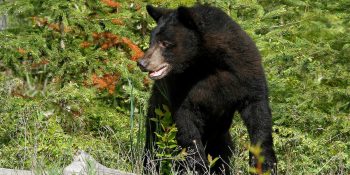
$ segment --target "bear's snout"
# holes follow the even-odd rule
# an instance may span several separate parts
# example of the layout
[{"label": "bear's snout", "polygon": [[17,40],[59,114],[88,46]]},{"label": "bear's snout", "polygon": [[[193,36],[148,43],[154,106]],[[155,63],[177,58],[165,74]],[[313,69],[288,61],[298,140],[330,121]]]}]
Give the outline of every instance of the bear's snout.
[{"label": "bear's snout", "polygon": [[146,68],[148,64],[148,60],[147,62],[146,60],[142,58],[138,60],[137,63],[137,64],[141,70],[141,71],[146,72],[147,72],[147,69]]}]

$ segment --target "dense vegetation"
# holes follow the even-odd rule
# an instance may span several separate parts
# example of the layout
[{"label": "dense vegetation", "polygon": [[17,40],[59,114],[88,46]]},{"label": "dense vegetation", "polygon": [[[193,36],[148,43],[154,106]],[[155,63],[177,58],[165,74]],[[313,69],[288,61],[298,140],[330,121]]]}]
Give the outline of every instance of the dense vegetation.
[{"label": "dense vegetation", "polygon": [[[141,56],[148,45],[150,29],[156,25],[147,15],[144,6],[148,3],[169,7],[194,4],[195,0],[181,0],[165,1],[153,0],[146,2],[139,0],[99,0],[60,1],[50,0],[6,0],[0,4],[0,14],[7,14],[9,23],[6,29],[0,32],[0,167],[28,169],[43,169],[50,172],[59,172],[61,168],[70,163],[74,154],[79,148],[88,152],[104,165],[137,173],[141,172],[141,154],[144,140],[143,119],[152,82],[136,66],[134,60]],[[271,1],[251,0],[203,1],[221,8],[240,24],[255,40],[262,54],[270,88],[270,100],[273,113],[275,145],[279,162],[279,170],[281,174],[350,174],[350,1],[346,0],[277,0]],[[238,144],[232,166],[236,174],[246,174],[248,167],[248,139],[244,125],[237,115],[231,131]]]}]

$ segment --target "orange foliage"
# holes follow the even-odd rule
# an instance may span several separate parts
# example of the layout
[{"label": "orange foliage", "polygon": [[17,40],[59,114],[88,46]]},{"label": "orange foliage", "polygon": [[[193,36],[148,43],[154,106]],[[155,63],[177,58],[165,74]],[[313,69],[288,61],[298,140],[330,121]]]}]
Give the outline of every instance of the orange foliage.
[{"label": "orange foliage", "polygon": [[143,7],[141,5],[137,3],[135,6],[135,10],[138,11]]},{"label": "orange foliage", "polygon": [[35,63],[31,64],[31,68],[37,68],[43,65],[49,64],[49,61],[45,59],[41,60],[39,63]]},{"label": "orange foliage", "polygon": [[11,94],[13,96],[19,97],[27,99],[31,99],[34,97],[31,97],[16,91],[12,91]]},{"label": "orange foliage", "polygon": [[81,43],[80,46],[82,48],[87,48],[91,46],[91,43],[86,41],[85,41]]},{"label": "orange foliage", "polygon": [[92,35],[93,39],[96,40],[100,39],[100,34],[95,32],[93,32]]},{"label": "orange foliage", "polygon": [[122,20],[118,19],[113,19],[110,21],[114,24],[119,25],[124,25],[124,22]]},{"label": "orange foliage", "polygon": [[128,38],[124,37],[121,38],[121,40],[120,40],[120,36],[114,34],[110,32],[105,32],[99,33],[94,32],[92,35],[95,44],[99,45],[102,50],[106,50],[115,46],[121,43],[125,44],[132,51],[131,60],[135,61],[143,56],[144,54],[142,50]]},{"label": "orange foliage", "polygon": [[101,2],[102,2],[108,6],[113,8],[117,8],[121,7],[121,4],[112,0],[101,0]]},{"label": "orange foliage", "polygon": [[102,51],[103,50],[106,50],[110,48],[110,45],[107,43],[103,43],[101,46]]},{"label": "orange foliage", "polygon": [[56,23],[50,23],[49,25],[48,23],[48,28],[56,31],[60,31],[60,28],[58,24]]},{"label": "orange foliage", "polygon": [[[48,23],[48,20],[46,18],[34,17],[36,16],[32,17],[33,22],[38,26],[41,27],[46,26],[50,29],[55,31],[60,32],[60,27],[58,23]],[[66,26],[64,26],[64,32],[70,32],[71,30],[72,29]]]},{"label": "orange foliage", "polygon": [[143,82],[144,86],[148,88],[150,87],[151,82],[150,78],[146,77],[144,77]]},{"label": "orange foliage", "polygon": [[32,19],[35,24],[41,27],[47,25],[48,24],[48,20],[44,18],[41,18],[33,16]]},{"label": "orange foliage", "polygon": [[18,52],[23,55],[27,53],[27,51],[21,48],[18,48]]},{"label": "orange foliage", "polygon": [[80,111],[72,110],[71,113],[74,117],[78,117],[81,116],[82,112]]},{"label": "orange foliage", "polygon": [[110,48],[115,46],[120,43],[119,40],[119,36],[116,35],[110,32],[106,32],[98,33],[94,32],[93,34],[92,32],[92,36],[94,40],[95,45],[96,44],[101,46],[100,47],[102,50],[106,50]]},{"label": "orange foliage", "polygon": [[144,55],[143,51],[129,39],[125,37],[122,38],[123,43],[125,43],[133,52],[131,59],[131,60],[135,61],[140,58]]},{"label": "orange foliage", "polygon": [[107,89],[110,94],[112,94],[114,93],[116,84],[120,78],[120,75],[116,74],[105,74],[101,77],[98,77],[95,73],[92,77],[93,85],[95,85],[98,89],[102,90],[103,89]]}]

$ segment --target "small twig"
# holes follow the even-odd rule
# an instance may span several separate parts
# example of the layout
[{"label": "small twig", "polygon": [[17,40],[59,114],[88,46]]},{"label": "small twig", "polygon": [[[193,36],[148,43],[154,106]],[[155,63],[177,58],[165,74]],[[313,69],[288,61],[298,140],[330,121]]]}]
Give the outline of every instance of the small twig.
[{"label": "small twig", "polygon": [[297,24],[302,22],[303,21],[305,20],[300,20],[302,21],[298,21],[285,24],[275,26],[271,26],[270,29],[273,29],[287,26]]},{"label": "small twig", "polygon": [[61,36],[60,45],[61,49],[64,50],[65,49],[64,36],[65,32],[64,34],[64,30],[65,26],[64,28],[63,18],[61,15],[59,18],[59,24]]},{"label": "small twig", "polygon": [[325,163],[324,164],[317,172],[317,173],[314,174],[319,174],[325,167],[325,166],[329,164],[329,162],[330,162],[340,154],[339,152],[338,154],[337,154],[332,157]]},{"label": "small twig", "polygon": [[201,167],[202,165],[208,173],[209,171],[206,165],[205,166],[205,161],[204,160],[201,156],[199,152],[199,150],[196,143],[196,140],[193,140],[193,142],[196,148],[197,152],[199,156],[202,161]]}]

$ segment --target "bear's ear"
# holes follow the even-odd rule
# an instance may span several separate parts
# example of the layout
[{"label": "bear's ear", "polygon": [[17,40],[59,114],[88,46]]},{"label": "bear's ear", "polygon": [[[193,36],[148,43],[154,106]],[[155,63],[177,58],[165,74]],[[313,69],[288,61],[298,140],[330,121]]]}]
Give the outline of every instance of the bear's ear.
[{"label": "bear's ear", "polygon": [[147,5],[146,8],[147,11],[150,16],[151,16],[157,23],[159,19],[164,15],[170,12],[170,9],[160,8],[154,7],[151,5]]},{"label": "bear's ear", "polygon": [[182,6],[177,9],[177,14],[178,20],[188,28],[191,29],[196,30],[197,28],[197,26],[194,19],[195,17],[194,15],[189,8],[185,7],[182,7]]}]

